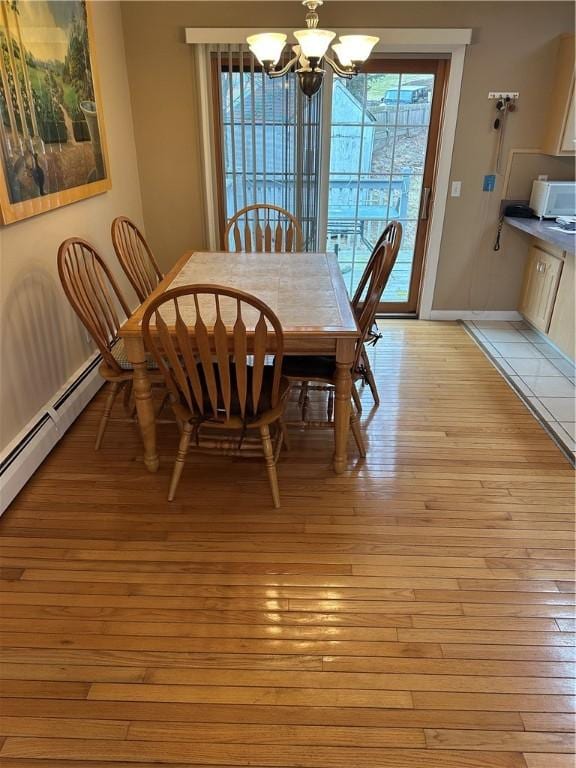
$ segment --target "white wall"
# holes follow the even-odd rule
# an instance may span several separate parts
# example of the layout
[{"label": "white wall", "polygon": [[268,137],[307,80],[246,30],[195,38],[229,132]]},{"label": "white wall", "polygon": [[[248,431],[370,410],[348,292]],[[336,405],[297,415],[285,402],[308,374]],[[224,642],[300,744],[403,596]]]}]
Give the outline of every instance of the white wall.
[{"label": "white wall", "polygon": [[100,78],[102,103],[107,135],[112,188],[109,192],[29,219],[0,228],[0,450],[2,450],[64,383],[86,360],[94,349],[69,306],[61,289],[57,272],[56,257],[58,246],[66,237],[78,235],[92,242],[112,267],[131,304],[136,301],[113,255],[110,237],[110,223],[116,215],[125,214],[142,224],[142,210],[119,2],[92,2],[96,62]]}]

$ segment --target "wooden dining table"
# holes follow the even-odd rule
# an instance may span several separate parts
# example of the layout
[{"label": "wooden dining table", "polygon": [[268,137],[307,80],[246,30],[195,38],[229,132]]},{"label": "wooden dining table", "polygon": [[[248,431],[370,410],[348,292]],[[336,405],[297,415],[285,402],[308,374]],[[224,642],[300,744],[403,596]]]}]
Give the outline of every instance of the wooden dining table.
[{"label": "wooden dining table", "polygon": [[126,354],[134,369],[133,388],[138,421],[144,447],[144,461],[148,471],[155,472],[159,465],[156,441],[156,424],[154,404],[141,325],[144,312],[148,304],[170,288],[193,284],[205,284],[232,287],[254,295],[264,302],[276,313],[283,327],[285,355],[328,355],[336,358],[334,418],[334,472],[340,475],[346,468],[350,417],[352,380],[351,373],[356,344],[360,334],[336,257],[330,253],[257,253],[187,252],[177,262],[149,297],[121,327],[120,336],[124,341]]}]

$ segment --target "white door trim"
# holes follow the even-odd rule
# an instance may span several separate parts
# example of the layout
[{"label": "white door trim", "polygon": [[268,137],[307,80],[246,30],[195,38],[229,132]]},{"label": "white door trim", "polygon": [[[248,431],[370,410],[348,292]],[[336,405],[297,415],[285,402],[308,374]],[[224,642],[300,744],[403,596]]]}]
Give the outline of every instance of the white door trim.
[{"label": "white door trim", "polygon": [[[366,34],[378,36],[380,40],[375,48],[375,52],[390,52],[392,47],[398,51],[404,53],[440,51],[450,52],[456,47],[469,44],[472,38],[472,30],[468,28],[356,28],[349,27],[342,28],[332,27],[337,34]],[[198,28],[191,27],[185,28],[185,42],[189,44],[234,44],[245,43],[246,37],[252,34],[268,31],[282,32],[291,38],[294,28],[274,28],[273,30],[255,26],[247,28],[202,27]]]},{"label": "white door trim", "polygon": [[419,314],[420,319],[430,319],[439,260],[446,205],[448,194],[450,174],[457,121],[466,49],[466,45],[462,45],[452,52],[447,89],[441,128],[440,145],[431,211],[431,218],[426,247],[420,291]]}]

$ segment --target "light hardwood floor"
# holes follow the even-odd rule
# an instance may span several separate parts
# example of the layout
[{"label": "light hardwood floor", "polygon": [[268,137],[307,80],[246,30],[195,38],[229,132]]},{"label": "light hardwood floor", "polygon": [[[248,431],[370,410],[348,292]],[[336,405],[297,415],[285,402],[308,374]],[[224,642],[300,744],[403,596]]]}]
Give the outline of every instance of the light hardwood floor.
[{"label": "light hardwood floor", "polygon": [[350,473],[336,477],[330,466],[332,445],[329,431],[292,433],[291,450],[278,465],[283,509],[272,510],[263,462],[196,457],[185,471],[176,502],[165,501],[177,437],[169,425],[160,427],[161,470],[152,476],[138,459],[139,441],[130,425],[111,424],[100,454],[92,448],[103,396],[97,398],[2,518],[2,662],[1,768],[143,767],[157,762],[180,766],[304,768],[572,768],[573,654],[573,471],[564,457],[459,325],[395,321],[388,323],[373,360],[383,404],[371,413],[369,392],[363,398],[370,457],[363,462],[350,455]]}]

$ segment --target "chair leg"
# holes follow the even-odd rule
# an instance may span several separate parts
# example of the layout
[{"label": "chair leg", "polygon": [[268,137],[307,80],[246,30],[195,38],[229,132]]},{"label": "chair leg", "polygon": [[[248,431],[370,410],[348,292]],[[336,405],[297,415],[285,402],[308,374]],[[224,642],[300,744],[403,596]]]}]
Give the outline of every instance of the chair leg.
[{"label": "chair leg", "polygon": [[271,489],[274,506],[277,510],[280,506],[280,499],[278,482],[276,468],[274,460],[274,453],[268,425],[262,425],[260,428],[260,433],[267,470]]},{"label": "chair leg", "polygon": [[353,380],[352,385],[352,398],[356,407],[357,413],[360,414],[362,413],[362,406],[360,397],[358,391],[357,391],[355,382]]},{"label": "chair leg", "polygon": [[159,417],[161,416],[165,408],[170,401],[171,397],[171,393],[167,391],[163,396],[162,400],[158,409],[156,416]]},{"label": "chair leg", "polygon": [[275,425],[274,435],[271,435],[271,439],[273,447],[274,456],[274,460],[275,466],[279,460],[280,455],[283,445],[283,432],[281,426],[278,421]]},{"label": "chair leg", "polygon": [[307,381],[302,381],[301,384],[298,402],[298,405],[301,409],[306,396],[307,395],[308,383]]},{"label": "chair leg", "polygon": [[364,459],[366,456],[366,450],[359,420],[358,415],[353,409],[351,409],[350,426],[355,441],[360,455]]},{"label": "chair leg", "polygon": [[290,444],[287,426],[286,425],[283,419],[280,419],[280,426],[282,434],[282,445],[286,451],[290,451]]},{"label": "chair leg", "polygon": [[135,414],[135,405],[132,400],[133,389],[131,379],[123,385],[124,389],[123,400],[123,406],[126,414],[129,418],[133,418]]},{"label": "chair leg", "polygon": [[183,424],[179,445],[172,476],[169,490],[168,499],[170,501],[174,500],[175,493],[180,480],[188,450],[192,431],[192,425],[188,422]]},{"label": "chair leg", "polygon": [[302,381],[298,404],[301,410],[301,419],[304,423],[306,420],[309,404],[309,381]]},{"label": "chair leg", "polygon": [[120,389],[121,384],[117,382],[110,382],[109,392],[99,426],[95,446],[96,451],[100,449],[106,428],[112,409],[115,399]]},{"label": "chair leg", "polygon": [[184,426],[184,422],[177,415],[176,411],[173,406],[176,401],[175,396],[169,392],[168,396],[168,401],[172,407],[172,410],[176,424],[178,428],[180,435],[182,435]]},{"label": "chair leg", "polygon": [[374,376],[371,367],[368,355],[365,349],[362,352],[362,359],[365,370],[365,375],[367,382],[372,394],[376,406],[380,406],[380,400]]},{"label": "chair leg", "polygon": [[332,422],[333,418],[334,408],[334,390],[331,388],[328,393],[327,410],[327,418],[328,422]]}]

